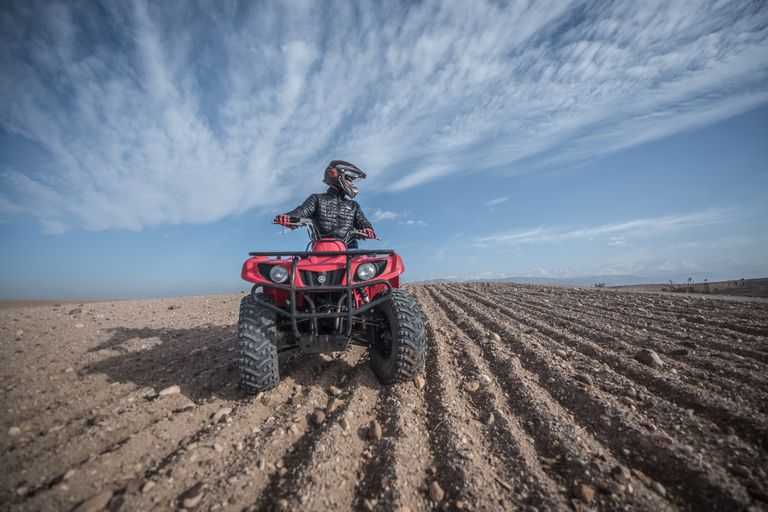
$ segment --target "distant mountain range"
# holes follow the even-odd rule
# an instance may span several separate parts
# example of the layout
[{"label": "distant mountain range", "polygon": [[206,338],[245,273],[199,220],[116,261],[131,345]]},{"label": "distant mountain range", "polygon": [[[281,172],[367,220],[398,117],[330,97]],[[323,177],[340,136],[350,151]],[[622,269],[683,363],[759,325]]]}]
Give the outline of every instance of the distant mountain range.
[{"label": "distant mountain range", "polygon": [[508,274],[485,272],[425,280],[410,280],[406,282],[465,282],[469,281],[512,282],[523,284],[544,284],[582,286],[593,286],[598,283],[608,286],[617,286],[637,284],[665,284],[671,281],[676,284],[687,283],[689,278],[695,283],[724,281],[768,277],[768,262],[742,262],[730,260],[697,261],[681,260],[646,260],[626,263],[613,263],[598,267],[579,269],[545,268],[529,269]]}]

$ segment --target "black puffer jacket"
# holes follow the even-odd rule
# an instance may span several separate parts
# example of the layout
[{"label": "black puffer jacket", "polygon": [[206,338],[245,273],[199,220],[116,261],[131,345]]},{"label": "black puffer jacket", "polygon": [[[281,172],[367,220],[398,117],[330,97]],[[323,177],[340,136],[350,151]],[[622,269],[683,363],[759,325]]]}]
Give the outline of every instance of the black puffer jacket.
[{"label": "black puffer jacket", "polygon": [[[291,217],[297,217],[312,218],[322,237],[336,237],[340,238],[353,229],[360,230],[373,227],[364,215],[360,206],[356,201],[346,198],[343,193],[329,186],[328,192],[321,194],[313,194],[306,199],[302,205],[285,214]],[[348,247],[356,248],[358,243],[352,242]]]}]

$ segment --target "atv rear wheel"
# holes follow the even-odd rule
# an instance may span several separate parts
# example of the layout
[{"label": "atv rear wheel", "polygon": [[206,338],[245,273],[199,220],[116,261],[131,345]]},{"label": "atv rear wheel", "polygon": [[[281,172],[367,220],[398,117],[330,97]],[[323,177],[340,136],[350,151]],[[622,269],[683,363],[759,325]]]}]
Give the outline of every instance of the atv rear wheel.
[{"label": "atv rear wheel", "polygon": [[401,289],[392,289],[389,293],[388,299],[376,307],[376,311],[384,322],[384,327],[369,327],[370,358],[372,369],[381,382],[388,385],[397,382],[405,382],[413,379],[424,367],[426,358],[427,344],[426,330],[421,309],[413,296]]},{"label": "atv rear wheel", "polygon": [[[256,303],[250,295],[246,295],[241,301],[238,329],[238,350],[239,385],[248,393],[254,394],[275,388],[279,382],[275,321],[276,313],[268,308]],[[259,299],[274,305],[274,299],[270,294],[260,293],[256,295]]]}]

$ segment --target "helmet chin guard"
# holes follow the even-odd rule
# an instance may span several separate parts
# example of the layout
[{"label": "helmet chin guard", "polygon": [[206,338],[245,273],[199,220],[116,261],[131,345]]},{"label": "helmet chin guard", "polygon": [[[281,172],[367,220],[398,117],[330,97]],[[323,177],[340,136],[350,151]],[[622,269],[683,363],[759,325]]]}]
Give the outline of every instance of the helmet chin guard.
[{"label": "helmet chin guard", "polygon": [[328,166],[325,171],[323,182],[330,186],[338,189],[342,191],[352,199],[358,194],[358,189],[352,184],[353,180],[359,178],[363,179],[367,176],[359,168],[348,162],[338,160],[334,160]]}]

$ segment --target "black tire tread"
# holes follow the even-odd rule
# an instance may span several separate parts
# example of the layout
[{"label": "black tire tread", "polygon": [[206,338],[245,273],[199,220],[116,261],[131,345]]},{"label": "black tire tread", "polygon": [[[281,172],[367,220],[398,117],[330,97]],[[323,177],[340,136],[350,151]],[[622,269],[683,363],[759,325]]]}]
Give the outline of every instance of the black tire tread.
[{"label": "black tire tread", "polygon": [[[250,394],[255,394],[273,389],[279,384],[279,377],[276,338],[275,320],[276,312],[256,303],[250,295],[246,295],[241,301],[240,312],[238,324],[238,359],[239,381],[240,387]],[[259,293],[257,298],[274,304],[274,298],[270,294]]]},{"label": "black tire tread", "polygon": [[397,331],[397,337],[393,336],[393,343],[397,338],[394,367],[392,372],[384,371],[384,367],[377,367],[372,357],[372,367],[379,380],[386,385],[413,380],[423,369],[426,361],[427,347],[427,341],[426,328],[421,309],[415,298],[406,291],[399,289],[393,289],[389,294],[388,302],[394,318],[395,326],[389,326]]}]

